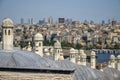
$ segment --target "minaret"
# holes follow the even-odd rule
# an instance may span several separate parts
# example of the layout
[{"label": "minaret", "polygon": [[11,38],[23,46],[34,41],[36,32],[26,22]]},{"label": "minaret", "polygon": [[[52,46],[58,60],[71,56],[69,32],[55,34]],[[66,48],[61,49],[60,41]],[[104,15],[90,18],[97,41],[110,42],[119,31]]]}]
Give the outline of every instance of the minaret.
[{"label": "minaret", "polygon": [[13,26],[14,28],[13,21],[11,19],[7,18],[3,20],[2,25],[3,41],[3,42],[2,46],[3,50],[9,50],[7,51],[12,50],[13,50]]},{"label": "minaret", "polygon": [[54,56],[54,60],[58,60],[59,57],[62,50],[61,45],[61,43],[57,40],[54,45],[54,54],[53,52]]},{"label": "minaret", "polygon": [[120,72],[120,55],[118,55],[117,58],[117,68]]},{"label": "minaret", "polygon": [[115,68],[115,57],[116,56],[112,55],[111,54],[110,59],[111,68]]},{"label": "minaret", "polygon": [[41,55],[39,56],[43,57],[43,38],[42,34],[38,33],[37,32],[34,36],[34,44],[35,42],[34,51],[35,53]]},{"label": "minaret", "polygon": [[73,48],[71,48],[70,51],[70,61],[74,63],[76,63],[75,53],[75,49]]},{"label": "minaret", "polygon": [[81,65],[85,65],[86,67],[86,53],[85,55],[84,50],[80,50],[81,60]]},{"label": "minaret", "polygon": [[94,51],[92,51],[91,54],[91,68],[95,69],[96,67],[96,55]]}]

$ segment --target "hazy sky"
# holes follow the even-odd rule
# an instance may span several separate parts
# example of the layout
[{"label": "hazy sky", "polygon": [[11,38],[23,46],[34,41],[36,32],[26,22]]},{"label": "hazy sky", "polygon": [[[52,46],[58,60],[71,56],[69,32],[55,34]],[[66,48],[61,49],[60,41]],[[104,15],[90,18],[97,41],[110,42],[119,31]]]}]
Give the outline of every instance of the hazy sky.
[{"label": "hazy sky", "polygon": [[15,23],[20,23],[20,18],[24,18],[24,22],[25,20],[27,23],[28,18],[34,18],[34,21],[37,22],[38,22],[38,20],[42,18],[46,18],[50,16],[51,16],[55,19],[53,20],[57,20],[58,17],[72,18],[73,20],[77,20],[81,21],[88,20],[88,21],[93,20],[95,22],[101,22],[103,20],[107,21],[109,19],[115,18],[120,21],[120,0],[0,0],[0,24],[2,20],[7,17],[11,18]]}]

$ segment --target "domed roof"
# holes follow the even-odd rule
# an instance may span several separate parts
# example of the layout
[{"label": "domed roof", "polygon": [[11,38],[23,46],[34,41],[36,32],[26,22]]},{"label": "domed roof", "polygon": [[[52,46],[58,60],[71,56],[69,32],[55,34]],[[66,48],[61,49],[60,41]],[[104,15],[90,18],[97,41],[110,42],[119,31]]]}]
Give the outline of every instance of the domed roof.
[{"label": "domed roof", "polygon": [[34,36],[34,40],[43,40],[43,38],[42,34],[38,33],[37,32]]},{"label": "domed roof", "polygon": [[84,52],[85,51],[81,49],[79,50],[80,54],[83,54]]},{"label": "domed roof", "polygon": [[3,20],[2,23],[2,27],[13,27],[13,21],[9,18],[7,18]]},{"label": "domed roof", "polygon": [[115,59],[115,57],[116,56],[112,55],[111,54],[110,59]]},{"label": "domed roof", "polygon": [[46,48],[44,50],[45,53],[50,51]]},{"label": "domed roof", "polygon": [[61,53],[58,59],[59,60],[64,60],[63,53]]},{"label": "domed roof", "polygon": [[91,55],[95,56],[96,55],[94,51],[91,51]]},{"label": "domed roof", "polygon": [[85,50],[80,50],[80,54],[82,58],[86,58],[87,57],[85,52],[83,51]]},{"label": "domed roof", "polygon": [[8,51],[0,50],[0,67],[14,67],[12,68],[16,67],[14,68],[18,67],[22,67],[22,68],[26,67],[30,68],[28,67],[37,68],[58,68],[59,67],[55,62],[55,61],[49,59],[44,57],[42,57],[37,54],[31,52],[18,50]]},{"label": "domed roof", "polygon": [[54,44],[54,48],[61,48],[61,43],[57,40]]},{"label": "domed roof", "polygon": [[75,49],[73,48],[71,48],[70,51],[71,54],[74,54],[75,53]]},{"label": "domed roof", "polygon": [[104,71],[103,72],[96,69],[91,69],[91,68],[87,66],[81,65],[80,66],[71,62],[70,61],[65,59],[65,60],[60,61],[56,61],[59,66],[65,68],[69,68],[67,69],[71,68],[75,68],[74,80],[109,80],[113,79],[116,80],[120,80],[120,76],[118,75],[120,75],[120,71],[117,70],[112,68],[108,68],[104,69]]}]

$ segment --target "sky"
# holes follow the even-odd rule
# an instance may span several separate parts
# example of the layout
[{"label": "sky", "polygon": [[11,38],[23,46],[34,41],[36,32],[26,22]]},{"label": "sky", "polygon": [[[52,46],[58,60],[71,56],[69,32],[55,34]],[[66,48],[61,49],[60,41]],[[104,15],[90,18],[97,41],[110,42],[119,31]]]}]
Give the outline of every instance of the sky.
[{"label": "sky", "polygon": [[54,21],[55,21],[60,17],[68,18],[72,18],[72,19],[77,21],[81,21],[81,22],[85,20],[89,21],[92,20],[97,23],[99,23],[103,21],[101,20],[105,20],[107,23],[108,19],[116,18],[120,23],[120,0],[0,0],[0,23],[1,23],[3,19],[7,17],[11,18],[14,22],[15,23],[20,23],[20,19],[23,18],[25,23],[26,22],[27,22],[29,18],[33,18],[34,22],[38,22],[39,20],[40,19],[47,18],[51,16],[53,17]]}]

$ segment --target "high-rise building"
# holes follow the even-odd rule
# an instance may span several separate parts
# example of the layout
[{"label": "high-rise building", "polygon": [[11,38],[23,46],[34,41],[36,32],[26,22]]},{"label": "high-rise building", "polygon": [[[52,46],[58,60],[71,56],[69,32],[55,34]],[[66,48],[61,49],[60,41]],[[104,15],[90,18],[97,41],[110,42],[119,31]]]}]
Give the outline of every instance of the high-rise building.
[{"label": "high-rise building", "polygon": [[53,24],[53,18],[50,16],[48,19],[48,23],[51,24]]},{"label": "high-rise building", "polygon": [[28,20],[28,24],[30,24],[30,17]]},{"label": "high-rise building", "polygon": [[42,20],[41,18],[39,21],[39,24],[43,24],[44,22],[43,18]]},{"label": "high-rise building", "polygon": [[33,18],[31,18],[31,24],[33,24]]},{"label": "high-rise building", "polygon": [[113,18],[112,22],[112,26],[114,26],[115,27],[117,22],[115,18]]},{"label": "high-rise building", "polygon": [[58,18],[58,22],[60,23],[64,23],[65,22],[65,18]]},{"label": "high-rise building", "polygon": [[72,19],[71,18],[67,18],[66,21],[67,22],[72,22]]},{"label": "high-rise building", "polygon": [[24,24],[24,20],[25,19],[21,18],[21,24]]}]

